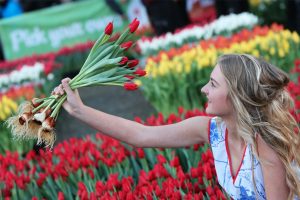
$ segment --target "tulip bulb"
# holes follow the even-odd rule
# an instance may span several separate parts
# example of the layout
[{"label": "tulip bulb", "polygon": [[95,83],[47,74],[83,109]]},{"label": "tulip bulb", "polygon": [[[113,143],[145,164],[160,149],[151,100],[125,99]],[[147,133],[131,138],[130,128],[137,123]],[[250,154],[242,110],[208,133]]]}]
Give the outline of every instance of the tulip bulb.
[{"label": "tulip bulb", "polygon": [[34,116],[34,120],[38,121],[42,123],[45,119],[46,117],[46,113],[44,112],[40,112],[42,113],[36,113]]},{"label": "tulip bulb", "polygon": [[39,99],[37,98],[33,98],[31,101],[32,106],[35,108],[39,106],[39,104],[40,106],[42,102],[38,102]]}]

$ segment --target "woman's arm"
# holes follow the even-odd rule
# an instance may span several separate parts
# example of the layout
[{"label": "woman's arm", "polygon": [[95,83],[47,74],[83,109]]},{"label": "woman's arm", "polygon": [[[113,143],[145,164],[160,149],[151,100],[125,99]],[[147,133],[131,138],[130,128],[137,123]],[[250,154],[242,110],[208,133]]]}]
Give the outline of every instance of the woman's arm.
[{"label": "woman's arm", "polygon": [[68,83],[70,79],[64,79],[61,85],[54,89],[54,94],[63,94],[65,90],[67,96],[67,100],[63,105],[67,112],[92,127],[109,136],[137,147],[182,147],[205,142],[208,142],[208,138],[207,133],[208,129],[209,117],[201,116],[203,117],[194,117],[172,125],[156,126],[146,126],[133,121],[128,120],[102,112],[84,105],[81,100],[77,91],[72,91],[69,86]]},{"label": "woman's arm", "polygon": [[275,151],[265,143],[261,136],[258,136],[257,142],[258,148],[258,152],[261,163],[263,174],[265,189],[267,199],[273,200],[277,200],[288,199],[289,191],[289,189],[286,182],[286,173],[285,168],[279,157]]},{"label": "woman's arm", "polygon": [[175,124],[170,125],[158,126],[146,126],[133,121],[127,120],[123,118],[111,115],[105,113],[92,108],[86,106],[82,106],[77,112],[73,113],[73,116],[84,122],[90,126],[98,130],[107,135],[137,147],[182,147],[191,145],[203,142],[207,142],[207,127],[209,119],[208,117],[197,117],[191,118]]}]

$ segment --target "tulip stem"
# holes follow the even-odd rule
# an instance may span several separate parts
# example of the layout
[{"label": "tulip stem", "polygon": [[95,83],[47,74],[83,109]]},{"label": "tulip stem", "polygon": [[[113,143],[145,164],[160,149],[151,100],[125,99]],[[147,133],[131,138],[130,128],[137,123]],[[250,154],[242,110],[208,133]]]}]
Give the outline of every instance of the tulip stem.
[{"label": "tulip stem", "polygon": [[50,116],[51,117],[55,118],[55,120],[57,119],[60,109],[62,105],[65,101],[67,97],[65,93],[62,97],[61,95],[61,97],[55,105],[56,105],[54,110],[53,111]]}]

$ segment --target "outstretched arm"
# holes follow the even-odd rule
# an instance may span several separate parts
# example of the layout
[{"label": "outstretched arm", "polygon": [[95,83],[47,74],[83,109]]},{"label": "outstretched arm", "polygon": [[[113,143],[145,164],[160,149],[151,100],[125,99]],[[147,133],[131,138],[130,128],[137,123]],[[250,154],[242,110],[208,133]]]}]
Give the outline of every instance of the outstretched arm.
[{"label": "outstretched arm", "polygon": [[205,142],[208,142],[207,130],[208,126],[209,118],[204,116],[191,118],[175,124],[160,126],[146,126],[139,123],[105,113],[84,105],[81,101],[77,91],[72,91],[68,84],[69,79],[64,79],[61,85],[54,90],[54,93],[61,94],[65,91],[67,94],[67,102],[65,102],[64,107],[70,114],[92,127],[109,136],[137,147],[183,147]]}]

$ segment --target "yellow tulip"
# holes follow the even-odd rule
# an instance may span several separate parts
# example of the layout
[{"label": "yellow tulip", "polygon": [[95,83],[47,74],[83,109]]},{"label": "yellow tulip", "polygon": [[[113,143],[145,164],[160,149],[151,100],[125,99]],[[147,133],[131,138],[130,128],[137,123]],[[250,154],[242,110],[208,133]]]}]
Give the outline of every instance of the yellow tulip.
[{"label": "yellow tulip", "polygon": [[259,57],[260,55],[259,51],[256,49],[255,48],[252,52],[252,55],[256,57]]},{"label": "yellow tulip", "polygon": [[292,34],[292,39],[295,41],[293,42],[299,43],[299,34],[298,36],[297,32],[294,31]]},{"label": "yellow tulip", "polygon": [[275,49],[276,48],[272,47],[270,49],[270,54],[273,56],[275,53]]},{"label": "yellow tulip", "polygon": [[283,58],[285,55],[285,51],[284,53],[283,49],[279,49],[278,54],[280,58]]},{"label": "yellow tulip", "polygon": [[290,44],[286,41],[288,40],[285,40],[283,41],[281,46],[282,46],[284,52],[288,53],[289,52]]},{"label": "yellow tulip", "polygon": [[249,0],[249,3],[251,7],[258,7],[261,1],[259,0]]}]

